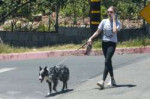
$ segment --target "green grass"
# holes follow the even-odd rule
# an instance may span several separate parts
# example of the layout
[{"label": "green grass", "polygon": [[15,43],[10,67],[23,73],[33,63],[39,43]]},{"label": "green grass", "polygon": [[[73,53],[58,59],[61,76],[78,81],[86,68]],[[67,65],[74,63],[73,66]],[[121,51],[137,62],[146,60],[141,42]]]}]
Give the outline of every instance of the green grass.
[{"label": "green grass", "polygon": [[31,51],[31,49],[23,47],[14,47],[6,44],[4,45],[5,44],[0,44],[0,53],[16,53],[27,52]]},{"label": "green grass", "polygon": [[[45,51],[60,50],[64,50],[77,49],[82,46],[83,43],[84,45],[85,41],[84,41],[80,44],[67,44],[61,45],[47,46],[39,48],[34,48],[36,47],[31,48],[23,47],[14,47],[7,44],[0,44],[0,54],[5,53],[17,53],[30,52]],[[150,46],[150,38],[146,37],[142,38],[139,38],[132,40],[122,42],[118,43],[117,47],[119,48],[134,47],[149,46]],[[98,41],[94,41],[93,44],[93,49],[100,49],[101,47],[101,40],[96,40]]]},{"label": "green grass", "polygon": [[142,38],[137,38],[133,40],[125,41],[118,44],[118,47],[135,47],[148,46],[150,45],[150,38],[146,37]]},{"label": "green grass", "polygon": [[14,47],[7,44],[0,44],[0,54],[5,53],[15,53],[30,52],[44,51],[57,50],[61,50],[76,49],[78,48],[82,45],[78,44],[79,45],[75,44],[77,45],[73,44],[60,45],[48,46],[47,46],[39,48],[33,47],[34,48],[20,47]]}]

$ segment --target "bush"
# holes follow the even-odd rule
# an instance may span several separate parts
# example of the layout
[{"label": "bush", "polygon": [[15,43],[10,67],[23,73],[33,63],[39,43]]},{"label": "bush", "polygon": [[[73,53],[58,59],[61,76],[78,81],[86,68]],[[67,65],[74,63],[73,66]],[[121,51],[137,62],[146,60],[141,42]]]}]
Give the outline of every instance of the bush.
[{"label": "bush", "polygon": [[9,25],[4,25],[3,28],[4,30],[9,31],[10,31],[12,27]]},{"label": "bush", "polygon": [[42,31],[40,32],[44,31],[48,31],[49,30],[48,26],[42,23],[40,23],[37,29],[37,31]]}]

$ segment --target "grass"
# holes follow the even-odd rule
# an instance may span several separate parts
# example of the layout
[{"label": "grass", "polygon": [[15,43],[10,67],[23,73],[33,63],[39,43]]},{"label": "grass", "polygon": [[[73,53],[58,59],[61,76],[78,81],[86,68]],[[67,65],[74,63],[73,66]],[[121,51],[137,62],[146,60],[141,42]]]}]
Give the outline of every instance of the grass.
[{"label": "grass", "polygon": [[[23,47],[16,47],[5,44],[0,44],[0,54],[5,53],[16,53],[31,52],[43,51],[58,50],[64,50],[73,49],[77,49],[82,46],[83,43],[84,45],[85,41],[84,41],[80,44],[67,44],[61,45],[47,46],[39,48],[34,48],[36,47],[31,48]],[[146,37],[142,38],[139,38],[132,40],[122,42],[118,43],[117,47],[119,48],[134,47],[149,46],[150,44],[150,38]],[[93,45],[93,49],[100,49],[101,47],[101,41],[99,40],[95,41],[94,41]]]},{"label": "grass", "polygon": [[120,48],[125,47],[135,47],[148,46],[150,45],[150,38],[146,37],[142,37],[144,38],[136,38],[136,39],[122,42],[121,41],[118,45],[118,47],[122,47]]},{"label": "grass", "polygon": [[76,49],[78,48],[82,45],[78,44],[78,45],[73,44],[59,45],[51,46],[47,46],[39,48],[34,47],[30,48],[24,47],[17,47],[11,46],[7,44],[0,44],[0,54],[7,53],[16,53],[31,52],[45,51],[56,50],[61,50]]},{"label": "grass", "polygon": [[18,53],[27,52],[31,51],[31,49],[22,47],[14,47],[6,44],[4,45],[5,44],[0,44],[0,53]]}]

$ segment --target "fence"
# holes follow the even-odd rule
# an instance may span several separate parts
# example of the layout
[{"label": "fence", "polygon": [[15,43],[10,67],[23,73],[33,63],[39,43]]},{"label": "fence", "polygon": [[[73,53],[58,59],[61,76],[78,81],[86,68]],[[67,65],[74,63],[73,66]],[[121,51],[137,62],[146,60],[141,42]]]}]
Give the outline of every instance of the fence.
[{"label": "fence", "polygon": [[[0,37],[3,43],[7,43],[11,45],[18,46],[35,47],[47,46],[50,45],[60,44],[77,43],[75,44],[83,42],[83,40],[87,40],[92,34],[91,35],[91,30],[86,28],[71,27],[69,28],[64,27],[60,27],[58,33],[53,32],[49,33],[43,32],[5,32],[7,31],[3,32],[1,30],[0,35]],[[120,42],[139,37],[140,38],[148,35],[148,31],[147,33],[145,29],[122,29],[118,34],[118,41]]]}]

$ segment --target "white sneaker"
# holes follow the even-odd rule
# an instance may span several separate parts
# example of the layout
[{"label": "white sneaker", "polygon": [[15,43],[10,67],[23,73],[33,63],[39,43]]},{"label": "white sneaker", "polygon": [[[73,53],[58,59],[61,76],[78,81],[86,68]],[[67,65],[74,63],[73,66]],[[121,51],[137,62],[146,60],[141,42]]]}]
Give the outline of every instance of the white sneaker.
[{"label": "white sneaker", "polygon": [[111,87],[116,86],[116,83],[114,79],[111,79],[108,83],[107,85],[109,86],[113,86]]},{"label": "white sneaker", "polygon": [[104,82],[103,81],[99,81],[98,83],[97,81],[97,86],[99,86],[101,90],[104,89]]}]

